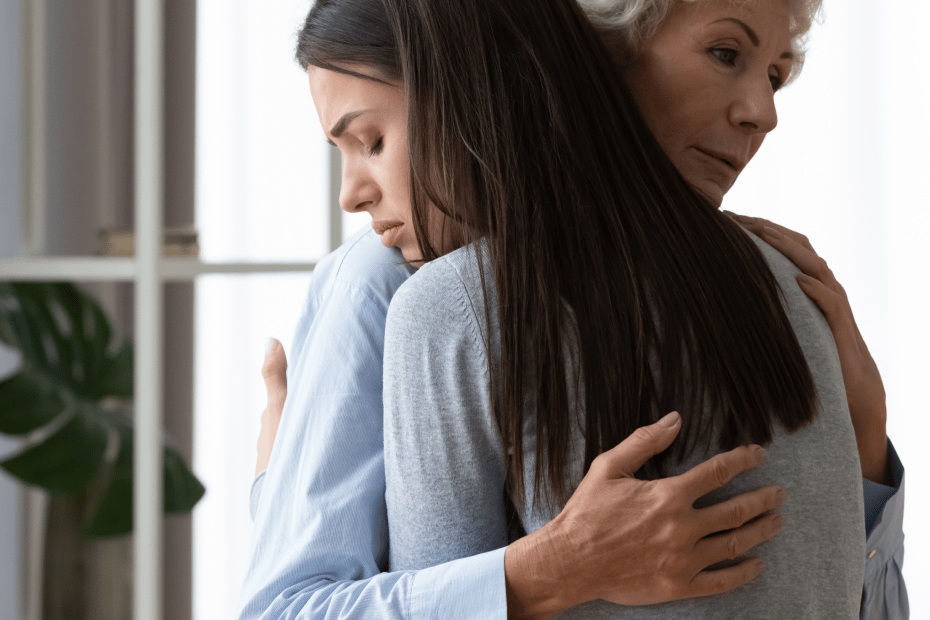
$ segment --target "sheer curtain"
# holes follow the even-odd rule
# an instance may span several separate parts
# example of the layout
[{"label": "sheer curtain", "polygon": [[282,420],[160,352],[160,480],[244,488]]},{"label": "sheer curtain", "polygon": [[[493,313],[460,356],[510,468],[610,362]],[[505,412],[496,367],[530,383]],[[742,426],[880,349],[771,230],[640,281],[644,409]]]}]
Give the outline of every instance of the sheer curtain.
[{"label": "sheer curtain", "polygon": [[[930,594],[919,586],[930,578],[930,535],[922,531],[920,518],[928,512],[930,461],[924,457],[923,435],[929,431],[922,389],[929,375],[930,330],[924,317],[930,304],[928,284],[930,205],[921,183],[928,170],[930,92],[922,59],[926,57],[923,28],[930,22],[930,5],[919,0],[827,0],[825,23],[813,30],[807,64],[798,81],[778,94],[779,125],[723,203],[729,211],[766,217],[806,234],[848,291],[861,330],[881,370],[888,394],[889,433],[908,469],[906,573],[914,618],[930,617]],[[207,259],[314,260],[327,252],[327,156],[305,80],[292,61],[293,36],[310,4],[305,0],[257,3],[246,0],[200,0],[198,8],[198,222]],[[234,617],[251,532],[247,502],[264,393],[259,371],[266,336],[278,336],[287,346],[305,292],[307,276],[210,277],[197,287],[196,467],[209,491],[195,513],[195,618]],[[346,233],[366,224],[365,215],[346,222]]]}]

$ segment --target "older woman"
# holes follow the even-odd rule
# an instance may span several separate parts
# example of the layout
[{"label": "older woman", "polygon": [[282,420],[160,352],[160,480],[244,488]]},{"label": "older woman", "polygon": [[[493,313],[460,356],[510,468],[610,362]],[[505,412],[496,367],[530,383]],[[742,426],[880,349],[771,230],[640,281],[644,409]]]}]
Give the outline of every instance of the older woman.
[{"label": "older woman", "polygon": [[[487,566],[488,557],[470,562],[461,561],[457,567],[448,566],[441,571],[434,571],[410,577],[410,574],[391,577],[383,576],[351,585],[309,575],[301,576],[288,572],[295,566],[313,564],[306,556],[311,548],[315,554],[320,546],[313,544],[304,544],[304,540],[292,545],[291,555],[283,557],[279,554],[269,553],[270,549],[259,550],[257,554],[275,558],[273,562],[256,563],[253,567],[250,580],[268,579],[274,583],[263,589],[259,597],[272,608],[268,617],[275,617],[274,608],[280,612],[302,610],[322,609],[363,610],[374,614],[374,609],[368,606],[374,604],[386,615],[395,614],[402,618],[408,611],[415,615],[417,609],[447,609],[443,615],[466,615],[469,611],[477,617],[489,617],[483,613],[488,609],[500,611],[500,596],[488,595],[481,603],[487,607],[475,606],[456,599],[456,592],[471,582],[461,580],[463,575],[478,572],[481,566]],[[402,248],[410,248],[410,238],[398,230],[404,216],[402,212],[393,211],[385,214],[382,208],[388,202],[383,195],[390,184],[383,181],[384,177],[379,177],[380,184],[372,184],[370,177],[366,180],[361,160],[356,161],[347,155],[346,151],[352,146],[364,144],[369,159],[374,160],[381,155],[385,147],[378,138],[346,131],[350,127],[340,127],[344,131],[336,132],[334,128],[340,123],[332,123],[326,127],[331,136],[342,147],[349,164],[358,164],[357,168],[347,167],[348,183],[343,182],[349,208],[377,209],[376,224],[382,226],[383,239]],[[350,260],[352,252],[359,252],[365,240],[357,238],[351,247],[340,253],[341,273],[332,277],[326,294],[334,294],[332,289],[346,289],[338,294],[352,299],[373,314],[383,311],[386,304],[382,302],[371,306],[372,299],[385,299],[384,290],[388,288],[391,292],[406,278],[406,273],[395,265],[385,264],[379,269],[391,275],[378,282],[376,277],[374,283],[369,276],[358,272],[366,266]],[[294,478],[311,481],[309,487],[313,488],[312,479],[320,476],[320,471],[332,470],[332,462],[294,462],[296,469],[292,471],[286,462],[277,460],[271,470],[274,474],[280,472],[282,484],[269,483],[269,488],[263,501],[270,510],[283,510],[292,514],[285,516],[283,524],[280,520],[272,521],[259,510],[257,525],[259,531],[274,527],[288,526],[289,520],[294,520],[293,535],[303,537],[306,530],[315,531],[316,525],[313,519],[302,519],[294,511],[300,512],[299,501],[289,505],[278,500],[282,494],[281,489],[294,484]],[[318,531],[318,535],[332,534],[338,542],[334,544],[320,539],[319,543],[331,550],[330,564],[348,566],[346,570],[332,571],[337,575],[349,575],[344,578],[356,578],[371,574],[371,564],[377,565],[383,546],[378,541],[383,535],[383,524],[376,519],[371,520],[380,527],[369,527],[364,518],[356,514],[353,518],[357,521],[348,528],[356,538],[362,537],[361,546],[372,550],[373,560],[353,555],[360,545],[338,548],[338,543],[343,541],[338,532]],[[367,434],[351,428],[351,424],[347,424],[342,428],[315,427],[306,436],[295,432],[288,441],[295,441],[291,448],[304,442],[319,441],[320,435],[338,437],[343,433],[351,437],[354,449],[372,455],[369,459],[348,464],[343,460],[338,467],[339,480],[345,485],[357,484],[380,466],[379,459],[379,449]],[[355,507],[355,500],[344,493],[345,488],[334,484],[331,493],[315,495],[312,501],[317,503],[317,513],[331,510],[338,515],[347,506]],[[707,165],[705,160],[703,174],[711,173],[709,179],[699,179],[697,185],[706,180],[710,184],[704,189],[711,194],[716,190],[722,193],[735,178],[735,174],[718,164]],[[320,394],[312,392],[313,383],[307,382],[307,388],[300,388],[306,376],[306,371],[313,363],[307,360],[307,354],[297,353],[298,365],[294,372],[300,379],[292,389],[292,396],[297,395],[299,400],[320,399]],[[377,330],[360,318],[360,333],[375,346],[379,336]],[[318,307],[314,307],[320,298],[312,298],[310,311],[316,313],[317,318],[325,317],[334,310],[332,305],[324,302]],[[731,154],[718,152],[714,147],[720,145],[703,145],[710,153],[702,151],[704,156],[724,160]],[[426,584],[443,584],[445,579],[445,587],[438,589],[435,597],[425,596]],[[715,52],[723,66],[734,50],[716,49]],[[374,506],[379,505],[376,490],[362,497],[362,503],[369,502]],[[408,601],[390,600],[398,591],[413,597],[409,602],[413,609],[407,607]],[[368,193],[368,198],[351,205],[353,194],[356,190]],[[300,420],[298,416],[286,416],[285,421],[295,418],[295,422],[309,427],[319,420]],[[326,85],[318,83],[314,99],[320,108],[319,95],[325,95]],[[680,597],[683,592],[679,590],[676,597],[667,592],[649,599],[653,601]],[[346,438],[328,449],[338,451],[347,448]],[[370,385],[365,387],[364,393],[380,393],[380,386]],[[275,588],[281,584],[280,579],[291,578],[291,584],[275,592]],[[342,342],[342,348],[332,351],[337,354],[326,359],[333,359],[346,350]],[[320,324],[315,321],[306,334],[320,329]],[[763,121],[745,120],[741,121],[760,127]],[[325,408],[333,404],[328,395],[321,406]],[[330,421],[344,425],[348,419],[334,419],[331,415]],[[492,579],[483,581],[488,584],[500,573],[490,570]],[[660,439],[659,444],[668,442],[671,438],[666,435]],[[350,390],[347,393],[358,399],[358,391]],[[344,378],[339,378],[340,387],[345,388]],[[306,492],[305,486],[297,489],[298,494]],[[352,490],[368,492],[364,486]],[[316,455],[308,454],[309,460],[318,459]],[[502,582],[497,590],[491,589],[499,593],[503,591]],[[728,166],[738,172],[732,162],[727,162]],[[767,77],[770,87],[773,76]],[[304,443],[304,452],[311,452]],[[290,567],[288,557],[294,558]],[[673,430],[677,431],[677,424],[673,424]],[[669,152],[674,162],[676,156]],[[371,427],[362,427],[366,432]],[[634,470],[636,463],[630,463]],[[508,579],[514,577],[508,572]],[[642,589],[635,594],[643,594]],[[285,452],[292,451],[285,447]],[[279,447],[277,454],[282,452]],[[285,432],[284,437],[290,436]]]}]

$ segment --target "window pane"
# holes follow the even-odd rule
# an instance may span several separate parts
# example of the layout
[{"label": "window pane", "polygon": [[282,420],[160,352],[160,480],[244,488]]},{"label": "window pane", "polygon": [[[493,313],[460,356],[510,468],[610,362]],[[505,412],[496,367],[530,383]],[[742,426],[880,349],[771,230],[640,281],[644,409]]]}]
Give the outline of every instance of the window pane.
[{"label": "window pane", "polygon": [[197,224],[201,237],[202,256],[207,260],[314,260],[328,250],[328,146],[320,131],[307,80],[293,59],[296,33],[308,8],[307,0],[280,0],[260,3],[241,0],[201,0],[198,4],[197,89]]},{"label": "window pane", "polygon": [[289,353],[292,334],[309,284],[309,273],[253,276],[210,276],[200,278],[196,284],[194,469],[208,491],[194,511],[194,617],[199,620],[236,617],[239,592],[244,577],[251,533],[248,498],[253,477],[261,414],[266,404],[264,384],[260,373],[266,340],[270,335],[278,338]]}]

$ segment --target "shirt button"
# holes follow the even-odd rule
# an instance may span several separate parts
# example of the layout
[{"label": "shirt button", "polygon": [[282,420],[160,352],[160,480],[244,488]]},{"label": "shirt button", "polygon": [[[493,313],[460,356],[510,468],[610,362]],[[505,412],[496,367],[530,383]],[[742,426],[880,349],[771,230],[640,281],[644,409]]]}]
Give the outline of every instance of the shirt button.
[{"label": "shirt button", "polygon": [[870,559],[876,554],[877,550],[872,550],[867,557]]}]

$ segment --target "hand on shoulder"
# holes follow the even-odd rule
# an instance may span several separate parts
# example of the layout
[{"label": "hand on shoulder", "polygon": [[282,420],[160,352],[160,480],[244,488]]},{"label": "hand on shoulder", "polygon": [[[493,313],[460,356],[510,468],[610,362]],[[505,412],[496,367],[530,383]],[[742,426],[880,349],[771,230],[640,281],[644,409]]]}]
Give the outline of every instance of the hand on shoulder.
[{"label": "hand on shoulder", "polygon": [[806,236],[764,219],[727,213],[742,226],[758,236],[793,262],[802,272],[797,278],[798,285],[818,306],[826,318],[834,337],[839,355],[850,413],[859,451],[863,477],[874,482],[890,484],[890,471],[888,467],[886,425],[887,416],[885,391],[879,371],[857,326],[845,291],[824,259],[819,256]]}]

